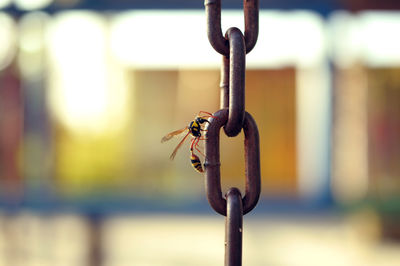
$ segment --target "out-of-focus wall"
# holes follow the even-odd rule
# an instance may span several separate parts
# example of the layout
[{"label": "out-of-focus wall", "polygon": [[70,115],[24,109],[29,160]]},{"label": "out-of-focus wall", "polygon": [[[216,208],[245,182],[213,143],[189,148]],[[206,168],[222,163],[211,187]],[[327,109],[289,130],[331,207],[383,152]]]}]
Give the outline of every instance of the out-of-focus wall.
[{"label": "out-of-focus wall", "polygon": [[[168,159],[183,135],[161,145],[160,140],[165,134],[186,126],[200,110],[212,112],[218,110],[220,55],[213,51],[207,40],[203,12],[193,10],[179,11],[141,10],[121,12],[104,12],[76,10],[63,12],[0,12],[0,71],[0,265],[187,265],[191,262],[201,265],[221,264],[223,248],[223,217],[202,216],[213,213],[205,201],[203,176],[195,172],[190,165],[188,142],[182,146],[173,162]],[[310,11],[264,11],[260,12],[260,36],[256,48],[247,57],[246,88],[246,108],[255,118],[260,129],[262,185],[262,197],[245,234],[245,261],[256,264],[291,265],[318,263],[337,265],[397,265],[398,244],[382,242],[383,237],[398,238],[399,158],[399,95],[398,69],[400,60],[398,30],[400,17],[397,13],[359,13],[338,12],[326,18]],[[229,138],[222,135],[221,162],[224,190],[234,185],[244,189],[243,136]],[[222,22],[224,29],[243,20],[241,11],[225,11]],[[337,216],[329,212],[354,206],[347,216]],[[185,212],[187,216],[171,216],[170,212]]]}]

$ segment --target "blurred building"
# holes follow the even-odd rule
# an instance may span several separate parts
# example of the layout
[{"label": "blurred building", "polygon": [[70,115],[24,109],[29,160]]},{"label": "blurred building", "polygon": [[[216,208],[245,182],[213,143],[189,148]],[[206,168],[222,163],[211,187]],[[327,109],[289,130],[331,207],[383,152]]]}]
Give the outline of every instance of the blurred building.
[{"label": "blurred building", "polygon": [[[168,159],[181,137],[161,145],[160,140],[167,133],[186,126],[200,110],[212,112],[218,111],[221,56],[214,51],[207,40],[203,2],[183,1],[0,0],[0,265],[187,265],[198,260],[198,265],[217,265],[222,263],[222,232],[217,231],[218,223],[205,198],[203,177],[190,166],[188,143],[182,147],[173,162]],[[332,1],[261,1],[259,38],[256,47],[246,58],[246,108],[254,117],[260,130],[262,194],[247,240],[248,262],[255,265],[297,265],[313,255],[316,264],[332,260],[332,265],[396,265],[398,244],[387,245],[380,241],[382,236],[395,238],[400,236],[398,224],[400,185],[398,180],[400,151],[399,92],[400,39],[395,34],[400,25],[399,4],[395,1]],[[221,166],[223,189],[235,186],[244,189],[243,134],[236,138],[221,137]],[[223,1],[222,30],[232,26],[243,29],[241,1]],[[182,238],[167,233],[184,231]],[[313,234],[325,236],[326,241],[313,238]],[[331,216],[348,210],[348,216]],[[390,13],[378,9],[393,9]]]}]

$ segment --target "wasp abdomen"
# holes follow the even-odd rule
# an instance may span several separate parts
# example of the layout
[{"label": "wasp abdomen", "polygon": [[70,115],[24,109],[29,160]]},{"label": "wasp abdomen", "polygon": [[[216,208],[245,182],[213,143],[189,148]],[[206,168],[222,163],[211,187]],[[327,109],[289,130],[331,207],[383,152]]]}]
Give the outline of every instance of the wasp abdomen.
[{"label": "wasp abdomen", "polygon": [[194,154],[191,154],[191,163],[194,169],[199,172],[201,173],[205,171],[203,169],[202,166],[201,162],[199,158],[199,157]]}]

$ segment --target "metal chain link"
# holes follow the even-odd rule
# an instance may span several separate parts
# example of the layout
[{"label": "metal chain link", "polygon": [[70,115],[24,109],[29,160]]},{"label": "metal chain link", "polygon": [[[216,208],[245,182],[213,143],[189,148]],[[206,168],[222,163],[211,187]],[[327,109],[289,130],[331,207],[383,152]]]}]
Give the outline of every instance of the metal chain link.
[{"label": "metal chain link", "polygon": [[[207,30],[208,38],[213,48],[219,53],[228,57],[229,53],[229,46],[227,41],[224,37],[222,33],[221,24],[221,0],[205,0],[205,5],[207,25]],[[258,26],[259,4],[259,0],[244,0],[243,3],[244,10],[245,30],[244,38],[245,38],[246,49],[246,53],[249,53],[254,47],[257,41],[258,35]]]},{"label": "metal chain link", "polygon": [[226,36],[229,42],[229,51],[230,49],[229,59],[229,117],[228,121],[224,127],[225,133],[232,138],[240,133],[244,121],[245,101],[245,55],[246,57],[244,39],[243,35],[239,29],[233,27],[227,30]]},{"label": "metal chain link", "polygon": [[[227,123],[229,109],[221,109],[212,115],[216,118],[211,118],[207,130],[205,148],[205,153],[206,157],[204,165],[206,170],[205,177],[207,197],[212,208],[221,215],[226,215],[226,200],[222,195],[220,176],[220,128]],[[243,126],[245,137],[244,145],[245,155],[245,168],[246,178],[245,195],[243,198],[243,214],[247,213],[253,209],[257,203],[260,193],[261,184],[260,179],[259,141],[259,136],[256,123],[250,114],[246,112]]]},{"label": "metal chain link", "polygon": [[[254,48],[258,35],[258,21],[259,5],[258,0],[244,0],[245,34],[235,27],[229,28],[224,38],[221,28],[221,0],[205,0],[208,38],[213,48],[222,55],[222,60],[220,90],[220,110],[214,113],[207,128],[205,148],[205,181],[207,197],[211,206],[217,213],[226,216],[225,261],[225,265],[232,266],[242,266],[242,231],[243,215],[251,211],[257,204],[261,190],[259,147],[259,135],[256,123],[252,116],[245,109],[245,55]],[[241,194],[240,190],[234,187],[228,190],[224,199],[221,188],[220,165],[220,127],[224,127],[225,134],[230,137],[238,135],[243,128],[245,139],[244,143],[245,157],[245,175],[246,181],[244,198]]]}]

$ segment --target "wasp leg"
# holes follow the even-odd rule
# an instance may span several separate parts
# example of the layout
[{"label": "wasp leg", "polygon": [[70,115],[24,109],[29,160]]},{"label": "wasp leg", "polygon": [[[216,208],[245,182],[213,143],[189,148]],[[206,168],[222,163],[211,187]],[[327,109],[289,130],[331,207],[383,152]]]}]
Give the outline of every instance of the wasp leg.
[{"label": "wasp leg", "polygon": [[200,151],[198,147],[200,139],[201,138],[197,138],[196,137],[194,146],[195,148],[201,155],[205,157],[205,155]]},{"label": "wasp leg", "polygon": [[197,147],[196,149],[201,155],[205,157],[205,153],[204,155],[203,152],[201,152]]},{"label": "wasp leg", "polygon": [[194,144],[197,139],[198,138],[193,138],[191,141],[190,150],[193,155],[193,150]]},{"label": "wasp leg", "polygon": [[193,148],[197,150],[200,154],[204,156],[204,155],[198,148],[198,144],[200,140],[200,137],[195,137],[197,138],[192,139],[191,146],[190,151],[191,149],[191,153],[193,153]]}]

